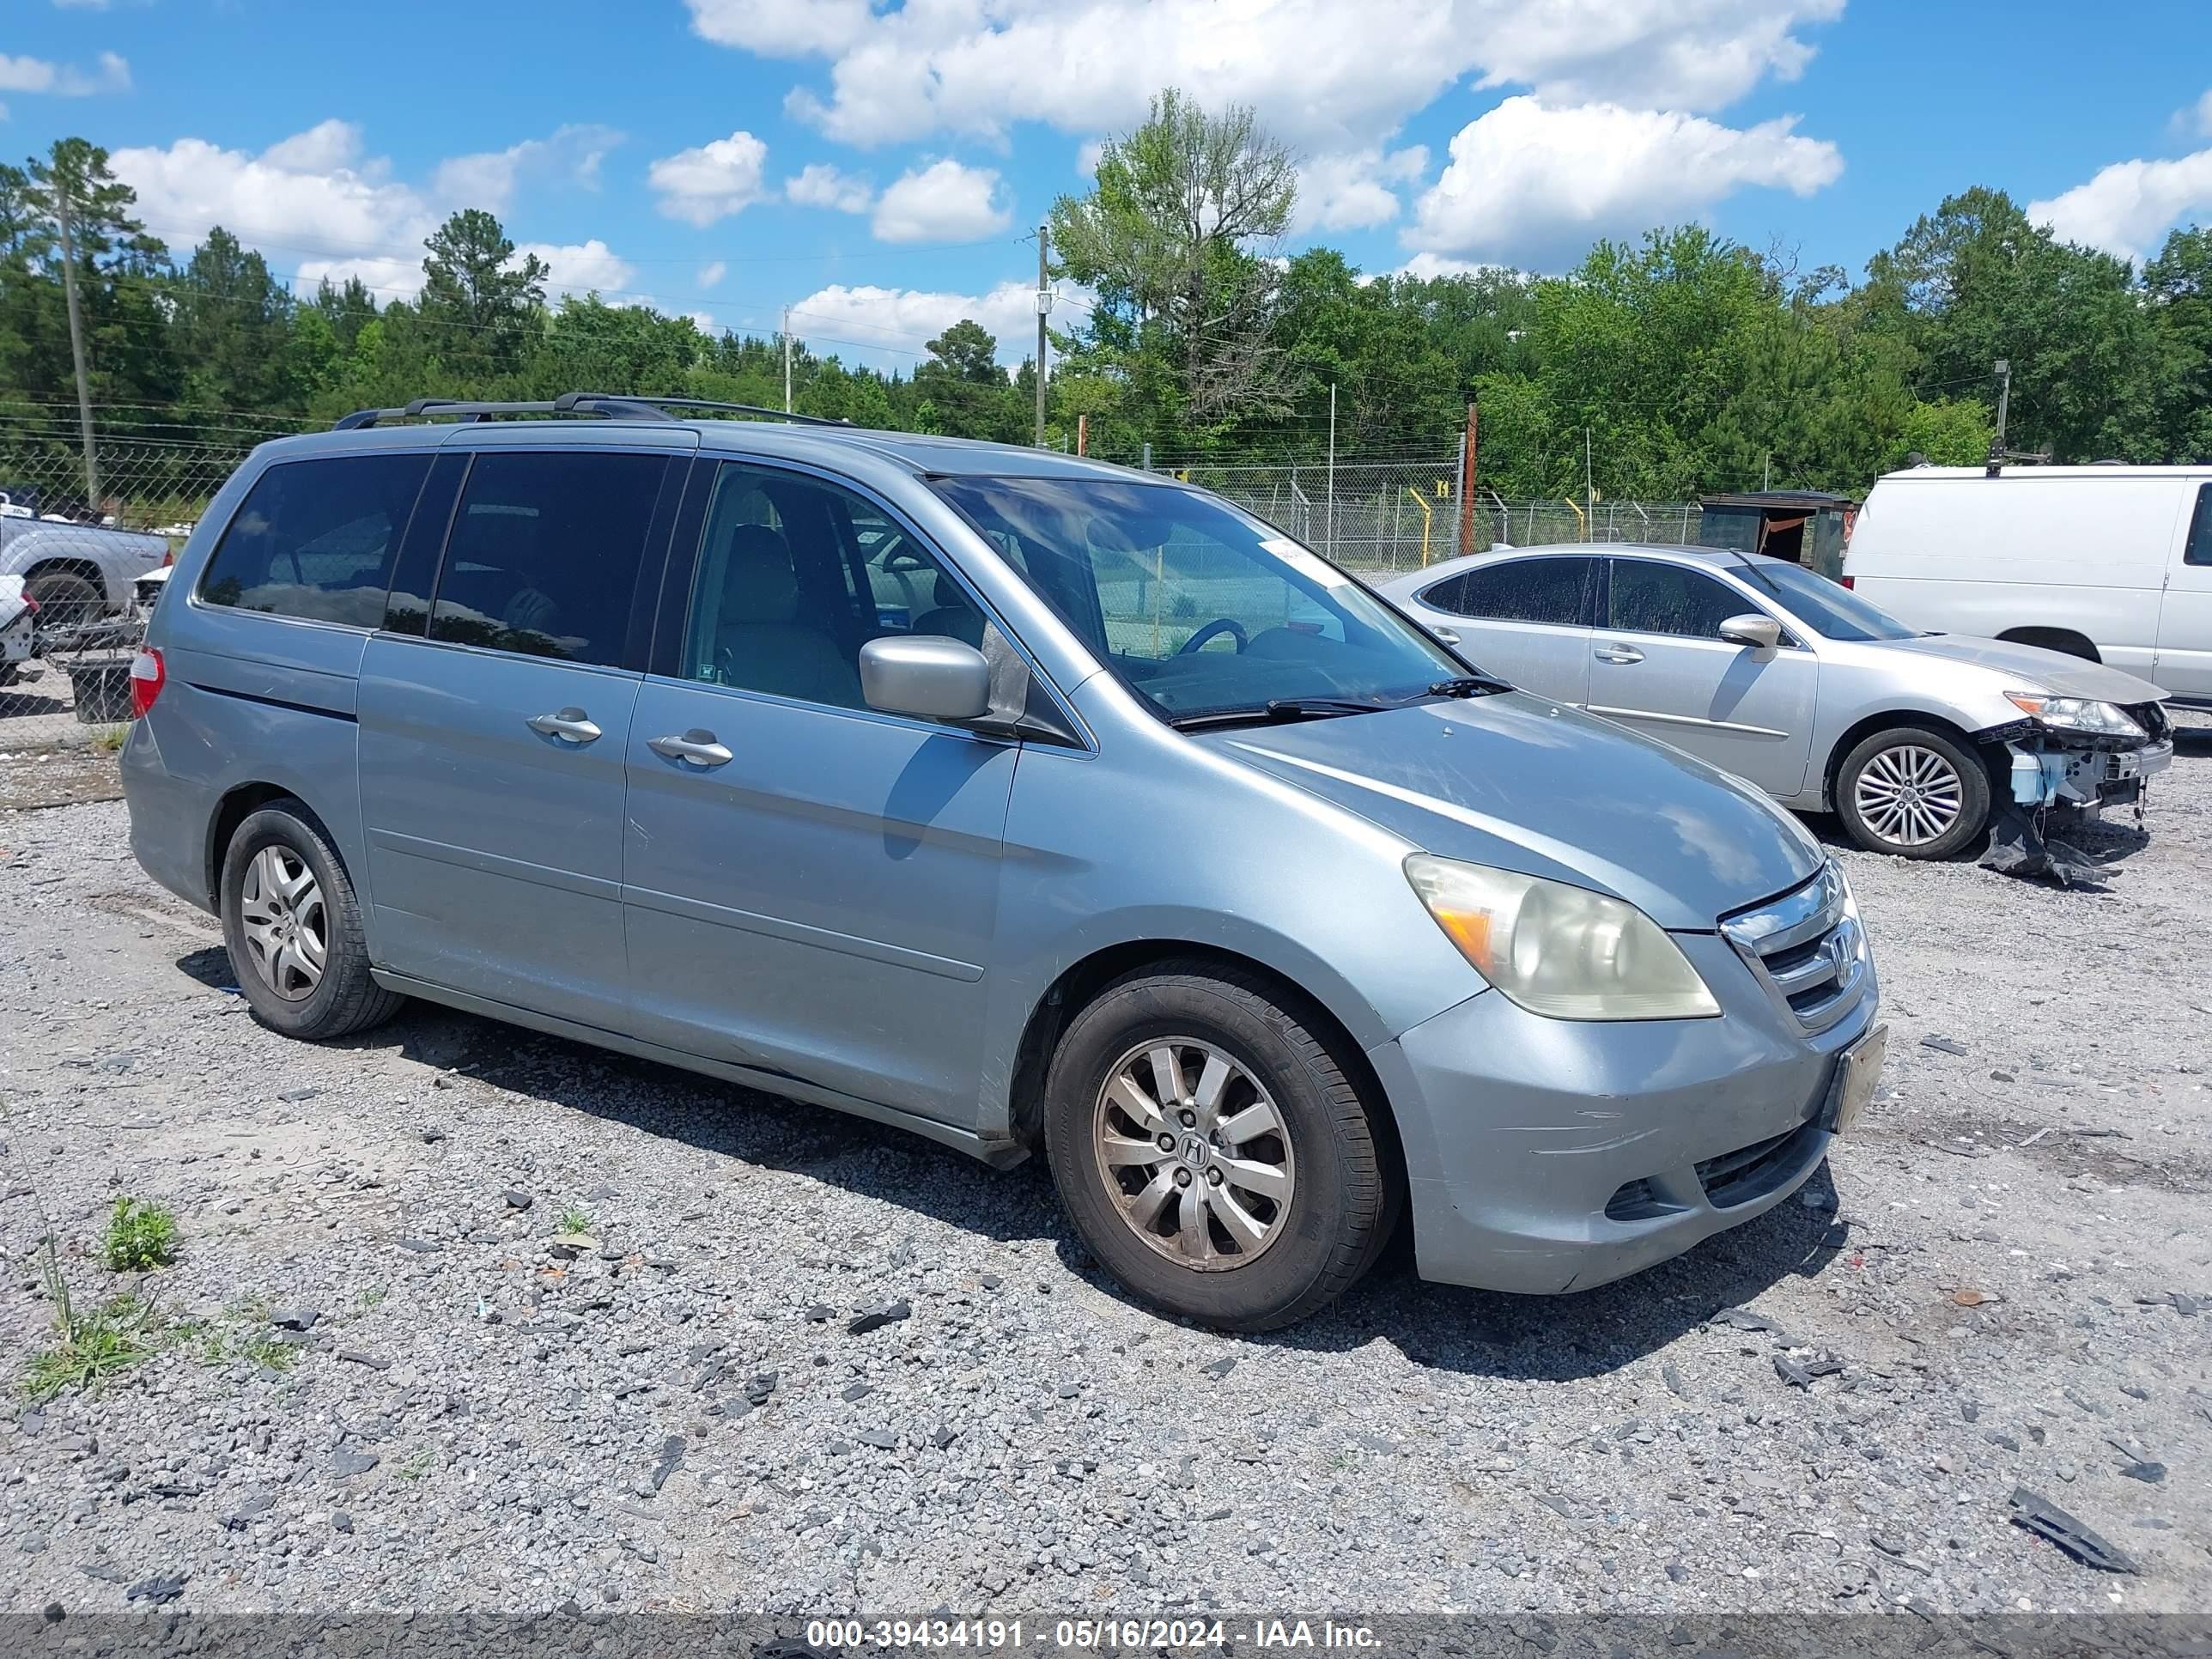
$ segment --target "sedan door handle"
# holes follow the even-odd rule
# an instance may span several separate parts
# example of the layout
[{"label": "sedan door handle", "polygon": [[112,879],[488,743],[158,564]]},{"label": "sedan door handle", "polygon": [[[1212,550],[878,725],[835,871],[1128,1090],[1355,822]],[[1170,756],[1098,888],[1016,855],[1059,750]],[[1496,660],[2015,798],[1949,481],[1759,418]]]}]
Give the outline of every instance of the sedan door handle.
[{"label": "sedan door handle", "polygon": [[583,709],[572,706],[562,708],[557,714],[538,715],[529,719],[526,723],[530,729],[544,736],[554,737],[569,744],[580,746],[598,739],[602,734],[601,728],[591,720]]},{"label": "sedan door handle", "polygon": [[1596,660],[1613,665],[1626,665],[1640,662],[1644,659],[1643,652],[1632,646],[1618,643],[1609,643],[1597,647],[1594,653]]},{"label": "sedan door handle", "polygon": [[647,747],[660,756],[704,769],[725,764],[733,759],[732,750],[718,741],[714,732],[694,727],[680,736],[663,736],[648,740]]},{"label": "sedan door handle", "polygon": [[1455,647],[1462,643],[1461,635],[1449,628],[1439,626],[1432,626],[1431,631],[1435,638],[1447,646]]}]

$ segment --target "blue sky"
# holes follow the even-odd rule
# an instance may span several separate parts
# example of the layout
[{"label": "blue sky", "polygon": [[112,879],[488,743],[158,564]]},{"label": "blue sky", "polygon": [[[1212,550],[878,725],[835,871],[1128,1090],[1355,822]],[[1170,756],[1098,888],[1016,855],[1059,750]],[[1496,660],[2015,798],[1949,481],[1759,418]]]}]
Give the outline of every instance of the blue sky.
[{"label": "blue sky", "polygon": [[390,297],[418,285],[421,235],[454,206],[486,205],[552,264],[556,285],[696,314],[712,326],[772,331],[784,306],[817,350],[906,368],[959,315],[978,315],[1017,358],[1033,325],[1034,228],[1057,192],[1082,189],[1097,142],[1140,119],[1148,94],[1171,82],[1205,102],[1245,101],[1304,159],[1302,221],[1291,245],[1333,244],[1370,272],[1501,263],[1559,270],[1597,236],[1696,217],[1752,246],[1794,245],[1803,262],[1859,267],[1948,193],[1978,182],[2006,188],[2075,238],[2140,257],[2173,224],[2212,217],[2212,3],[2136,0],[2105,15],[2045,0],[632,0],[617,13],[576,0],[391,0],[346,6],[252,0],[8,0],[0,25],[0,155],[23,155],[73,132],[109,147],[151,227],[181,251],[220,222],[302,282],[355,273]]}]

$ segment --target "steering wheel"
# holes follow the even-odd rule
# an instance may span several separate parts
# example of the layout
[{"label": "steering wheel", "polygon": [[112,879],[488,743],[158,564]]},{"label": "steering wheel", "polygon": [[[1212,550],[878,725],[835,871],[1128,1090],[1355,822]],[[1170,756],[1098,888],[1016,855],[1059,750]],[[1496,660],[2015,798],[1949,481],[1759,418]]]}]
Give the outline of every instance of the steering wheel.
[{"label": "steering wheel", "polygon": [[1233,618],[1223,617],[1206,623],[1189,637],[1179,648],[1176,654],[1189,654],[1203,647],[1212,638],[1224,631],[1234,637],[1237,653],[1243,653],[1249,643],[1249,636],[1243,626]]}]

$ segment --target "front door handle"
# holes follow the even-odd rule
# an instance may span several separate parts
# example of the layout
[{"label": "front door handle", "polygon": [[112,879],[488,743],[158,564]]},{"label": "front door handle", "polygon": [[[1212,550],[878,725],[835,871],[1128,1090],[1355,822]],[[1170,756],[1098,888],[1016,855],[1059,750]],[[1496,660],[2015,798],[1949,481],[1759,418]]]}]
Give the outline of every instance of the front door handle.
[{"label": "front door handle", "polygon": [[601,728],[591,720],[583,709],[573,706],[562,708],[557,714],[536,715],[526,721],[527,726],[540,735],[552,737],[569,744],[580,746],[598,739],[602,734]]},{"label": "front door handle", "polygon": [[1613,665],[1625,665],[1642,662],[1644,654],[1634,647],[1620,643],[1609,643],[1598,647],[1594,653],[1596,660]]},{"label": "front door handle", "polygon": [[725,764],[733,759],[732,750],[719,742],[713,732],[702,728],[692,728],[680,736],[663,736],[648,740],[647,747],[660,756],[703,769]]}]

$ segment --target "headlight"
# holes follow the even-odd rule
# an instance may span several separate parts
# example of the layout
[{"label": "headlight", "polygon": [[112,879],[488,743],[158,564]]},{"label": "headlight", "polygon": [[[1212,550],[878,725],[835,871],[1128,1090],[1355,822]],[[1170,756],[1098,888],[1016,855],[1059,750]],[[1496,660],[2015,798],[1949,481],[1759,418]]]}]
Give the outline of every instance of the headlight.
[{"label": "headlight", "polygon": [[1716,1017],[1721,1010],[1698,974],[1668,935],[1641,911],[1626,902],[1569,884],[1417,853],[1404,863],[1407,878],[1435,920],[1482,976],[1518,1006],[1534,1013],[1562,1019],[1618,1020]]},{"label": "headlight", "polygon": [[2106,736],[2142,738],[2148,736],[2142,727],[2118,706],[2106,702],[2050,696],[2040,692],[2009,691],[2005,694],[2008,702],[2045,726],[2056,729]]}]

